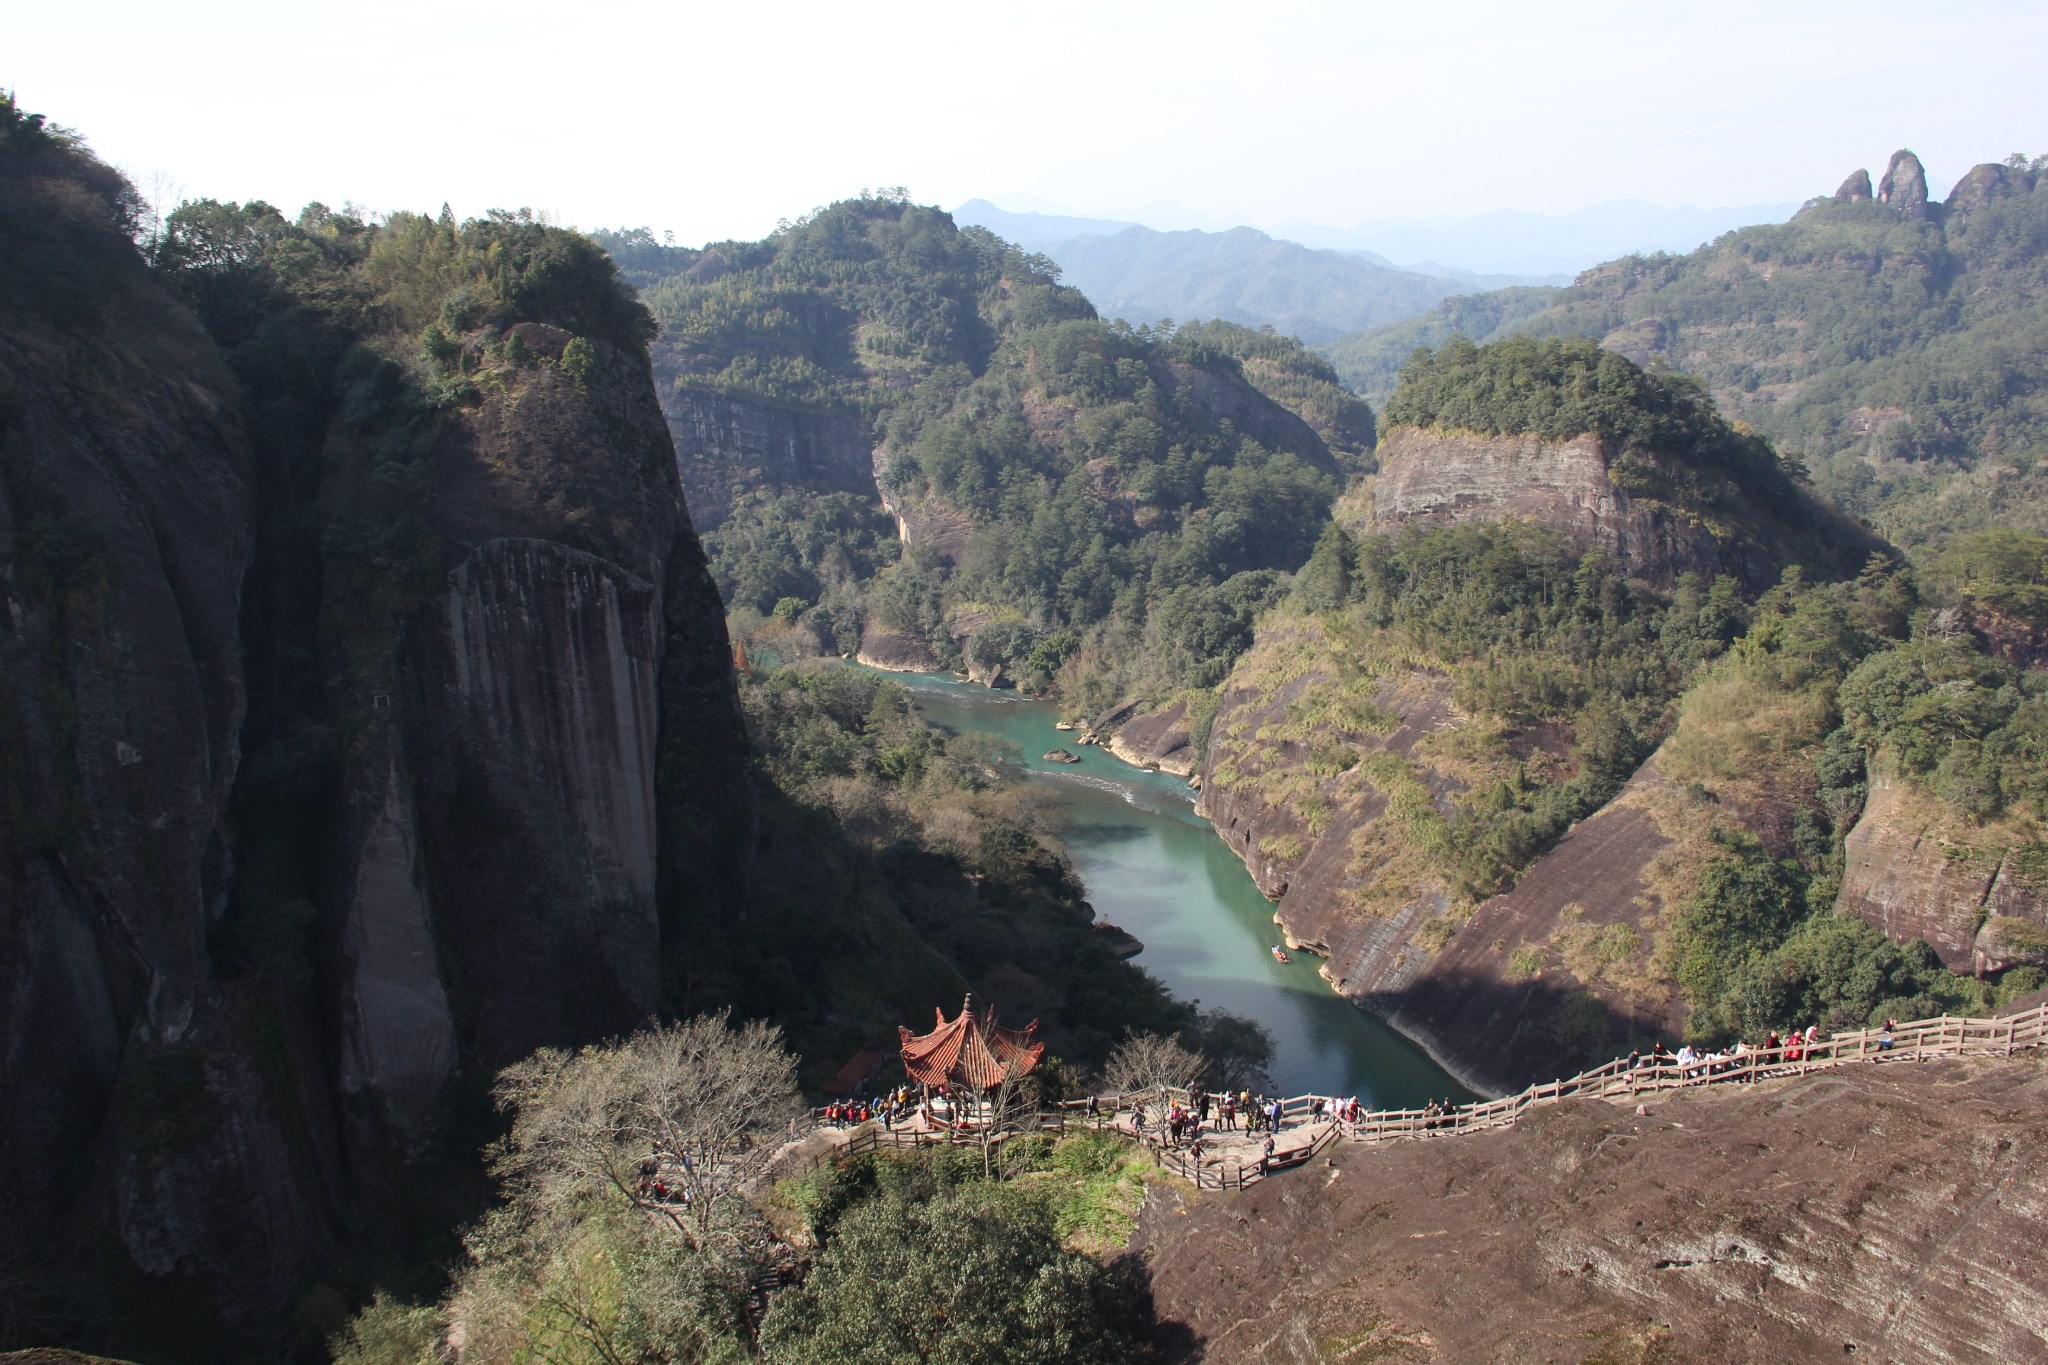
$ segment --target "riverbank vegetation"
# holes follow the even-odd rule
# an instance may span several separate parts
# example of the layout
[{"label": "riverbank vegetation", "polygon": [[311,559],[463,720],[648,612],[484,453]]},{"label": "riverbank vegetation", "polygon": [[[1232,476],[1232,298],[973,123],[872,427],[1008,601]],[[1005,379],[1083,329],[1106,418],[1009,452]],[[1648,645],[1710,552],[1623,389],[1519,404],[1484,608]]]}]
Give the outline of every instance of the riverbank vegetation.
[{"label": "riverbank vegetation", "polygon": [[751,916],[741,924],[708,925],[692,997],[782,1021],[808,1061],[808,1078],[820,1083],[854,1050],[892,1041],[895,1024],[924,1022],[936,1005],[952,1010],[967,989],[1018,1024],[1039,1018],[1058,1075],[1098,1069],[1127,1035],[1173,1035],[1215,1060],[1217,1084],[1251,1084],[1271,1060],[1272,1041],[1257,1024],[1220,1010],[1199,1011],[1174,997],[1093,929],[1094,915],[1061,847],[1058,811],[1020,779],[1019,755],[981,736],[945,734],[919,716],[907,690],[884,676],[826,661],[741,675],[742,698],[759,765],[764,855],[756,865]]}]

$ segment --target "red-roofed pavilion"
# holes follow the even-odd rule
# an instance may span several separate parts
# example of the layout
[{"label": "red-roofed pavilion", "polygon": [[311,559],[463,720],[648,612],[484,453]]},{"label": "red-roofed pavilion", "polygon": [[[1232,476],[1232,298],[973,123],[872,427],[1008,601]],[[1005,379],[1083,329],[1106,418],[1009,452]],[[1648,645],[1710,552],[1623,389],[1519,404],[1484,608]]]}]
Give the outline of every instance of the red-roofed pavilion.
[{"label": "red-roofed pavilion", "polygon": [[1045,1045],[1035,1039],[1040,1021],[1034,1020],[1020,1031],[997,1025],[992,1009],[985,1018],[976,1013],[971,994],[966,997],[961,1013],[949,1023],[938,1009],[934,1031],[914,1036],[908,1028],[899,1026],[902,1062],[911,1080],[927,1087],[948,1087],[952,1092],[984,1093],[1031,1072],[1042,1056]]}]

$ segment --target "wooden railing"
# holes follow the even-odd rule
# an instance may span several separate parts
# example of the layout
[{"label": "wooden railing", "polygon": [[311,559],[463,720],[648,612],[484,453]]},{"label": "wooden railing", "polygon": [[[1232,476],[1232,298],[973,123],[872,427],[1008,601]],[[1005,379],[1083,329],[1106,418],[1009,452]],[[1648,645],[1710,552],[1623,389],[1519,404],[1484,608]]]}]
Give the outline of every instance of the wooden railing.
[{"label": "wooden railing", "polygon": [[[1705,1085],[1750,1084],[1858,1064],[1875,1064],[1948,1056],[2007,1056],[2048,1043],[2048,1003],[2019,1014],[1993,1018],[1938,1017],[1904,1024],[1892,1030],[1888,1044],[1880,1028],[1837,1034],[1810,1044],[1752,1051],[1711,1064],[1617,1060],[1569,1078],[1532,1085],[1517,1094],[1442,1108],[1363,1111],[1355,1122],[1337,1117],[1338,1098],[1307,1094],[1282,1099],[1282,1129],[1295,1128],[1294,1141],[1276,1146],[1271,1158],[1200,1163],[1158,1137],[1158,1123],[1140,1135],[1116,1120],[1140,1101],[1160,1113],[1169,1102],[1194,1107],[1200,1095],[1177,1089],[1094,1097],[1098,1112],[1089,1114],[1089,1099],[1067,1101],[1037,1112],[1033,1121],[996,1135],[996,1141],[1025,1132],[1062,1132],[1075,1128],[1109,1132],[1146,1146],[1160,1166],[1205,1189],[1243,1189],[1275,1171],[1306,1163],[1336,1140],[1370,1143],[1455,1136],[1509,1127],[1534,1108],[1580,1097],[1615,1099]],[[982,1133],[892,1128],[873,1119],[851,1127],[846,1142],[813,1158],[808,1168],[885,1148],[980,1144]],[[1212,1109],[1226,1097],[1212,1092]]]}]

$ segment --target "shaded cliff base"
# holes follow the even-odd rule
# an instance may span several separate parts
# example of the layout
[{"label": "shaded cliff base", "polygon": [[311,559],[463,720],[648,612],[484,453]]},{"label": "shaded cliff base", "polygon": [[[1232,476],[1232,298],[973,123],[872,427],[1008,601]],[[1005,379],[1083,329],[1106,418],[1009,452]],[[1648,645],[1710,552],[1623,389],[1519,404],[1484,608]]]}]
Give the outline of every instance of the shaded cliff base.
[{"label": "shaded cliff base", "polygon": [[1340,1147],[1297,1175],[1226,1196],[1155,1186],[1132,1246],[1149,1270],[1164,1359],[1181,1361],[1600,1362],[1736,1362],[1854,1357],[1891,1361],[2039,1360],[2048,1350],[2048,1267],[2027,1252],[2048,1194],[2048,1070],[2030,1060],[1931,1062],[1656,1100],[1643,1115],[1599,1100],[1568,1102],[1498,1134],[1361,1151]]}]

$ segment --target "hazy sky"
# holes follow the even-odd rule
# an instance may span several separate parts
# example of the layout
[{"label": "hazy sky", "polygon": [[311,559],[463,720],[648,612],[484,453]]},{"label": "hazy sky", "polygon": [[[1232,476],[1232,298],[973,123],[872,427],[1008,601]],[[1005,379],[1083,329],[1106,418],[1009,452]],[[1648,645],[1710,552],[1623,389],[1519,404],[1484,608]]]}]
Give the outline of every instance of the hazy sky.
[{"label": "hazy sky", "polygon": [[604,0],[354,0],[346,5],[287,0],[76,0],[8,7],[0,79],[26,107],[73,127],[140,181],[163,169],[193,197],[265,198],[292,211],[311,198],[384,210],[533,206],[575,226],[651,225],[687,242],[764,235],[778,219],[870,186],[903,185],[924,203],[1029,195],[1104,216],[1167,200],[1234,221],[1327,223],[1508,208],[1560,213],[1616,197],[1705,206],[1806,199],[1904,145],[1920,152],[1937,196],[1973,162],[2048,149],[2041,53],[2048,50],[2048,5],[1967,0],[1432,4],[1155,0],[990,4],[912,1],[622,4]]}]

